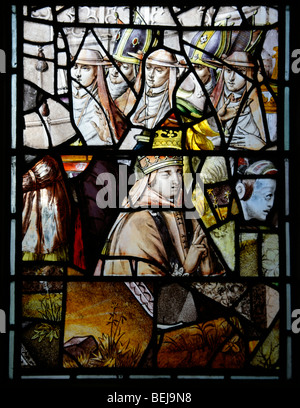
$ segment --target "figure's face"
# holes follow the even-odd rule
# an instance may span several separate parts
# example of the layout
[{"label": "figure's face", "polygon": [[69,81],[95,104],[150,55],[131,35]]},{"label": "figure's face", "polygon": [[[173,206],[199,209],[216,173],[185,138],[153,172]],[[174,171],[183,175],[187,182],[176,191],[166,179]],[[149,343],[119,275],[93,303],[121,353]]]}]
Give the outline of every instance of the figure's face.
[{"label": "figure's face", "polygon": [[237,72],[241,72],[245,76],[247,72],[246,68],[240,68],[237,70],[233,70],[228,67],[225,67],[224,72],[224,80],[227,87],[230,91],[234,92],[238,91],[243,88],[246,83],[246,79],[241,75]]},{"label": "figure's face", "polygon": [[169,78],[169,72],[170,68],[168,67],[146,63],[146,81],[149,87],[154,88],[159,87],[165,83]]},{"label": "figure's face", "polygon": [[156,174],[154,180],[151,184],[150,188],[162,196],[168,199],[172,199],[177,196],[180,191],[182,187],[182,166],[178,166],[174,165],[159,169]]},{"label": "figure's face", "polygon": [[121,71],[124,76],[130,81],[135,77],[135,73],[134,64],[118,62],[116,61],[118,67],[117,69],[114,65],[113,67],[109,69],[109,77],[112,83],[115,84],[119,84],[125,81],[123,77],[120,72]]},{"label": "figure's face", "polygon": [[72,77],[76,79],[79,83],[74,83],[76,88],[85,87],[87,87],[91,85],[95,79],[97,75],[97,66],[78,64],[80,63],[75,63],[74,67],[72,67],[71,72]]},{"label": "figure's face", "polygon": [[210,68],[204,65],[197,65],[195,68],[196,73],[198,77],[202,82],[204,85],[209,82],[209,81],[211,78],[211,74],[209,69]]},{"label": "figure's face", "polygon": [[261,221],[265,221],[269,213],[273,206],[274,202],[274,196],[276,188],[276,180],[272,179],[257,179],[254,185],[253,192],[251,196],[248,200],[244,202],[244,214],[245,218],[249,220],[254,218]]}]

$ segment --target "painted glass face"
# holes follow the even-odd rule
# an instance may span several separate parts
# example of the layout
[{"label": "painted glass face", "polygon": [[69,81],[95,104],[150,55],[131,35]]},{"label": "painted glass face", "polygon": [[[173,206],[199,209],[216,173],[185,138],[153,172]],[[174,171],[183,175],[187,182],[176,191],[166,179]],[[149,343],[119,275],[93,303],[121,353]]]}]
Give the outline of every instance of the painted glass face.
[{"label": "painted glass face", "polygon": [[245,218],[249,220],[253,218],[262,221],[266,220],[273,206],[274,202],[274,198],[276,187],[276,181],[272,179],[259,179],[254,183],[253,192],[249,200],[244,202],[244,214]]},{"label": "painted glass face", "polygon": [[160,87],[161,86],[168,80],[169,76],[169,70],[170,68],[168,67],[146,63],[146,81],[149,87],[154,88]]},{"label": "painted glass face", "polygon": [[[124,82],[125,81],[122,75],[123,74],[128,80],[129,81],[133,80],[133,79],[135,75],[135,69],[134,64],[127,63],[117,62],[118,68],[114,67],[110,68],[109,71],[109,75],[110,79],[113,84],[119,84]],[[122,74],[120,72],[121,70]]]},{"label": "painted glass face", "polygon": [[224,80],[226,85],[229,91],[236,92],[238,91],[244,87],[246,83],[246,79],[241,75],[240,76],[238,72],[240,72],[245,75],[246,73],[246,69],[241,69],[240,71],[231,69],[227,67],[224,70]]},{"label": "painted glass face", "polygon": [[88,65],[84,65],[79,63],[75,63],[74,67],[71,69],[71,73],[72,77],[76,79],[76,83],[74,80],[74,84],[76,88],[85,87],[87,87],[91,85],[94,81],[96,77],[97,73],[97,67],[96,66]]},{"label": "painted glass face", "polygon": [[182,166],[167,166],[169,167],[162,168],[157,171],[154,181],[151,184],[151,189],[164,197],[168,199],[173,199],[179,192],[182,186]]},{"label": "painted glass face", "polygon": [[197,65],[195,68],[195,70],[199,79],[201,80],[204,85],[209,82],[210,78],[211,80],[211,76],[210,72],[209,67],[208,67],[204,65]]}]

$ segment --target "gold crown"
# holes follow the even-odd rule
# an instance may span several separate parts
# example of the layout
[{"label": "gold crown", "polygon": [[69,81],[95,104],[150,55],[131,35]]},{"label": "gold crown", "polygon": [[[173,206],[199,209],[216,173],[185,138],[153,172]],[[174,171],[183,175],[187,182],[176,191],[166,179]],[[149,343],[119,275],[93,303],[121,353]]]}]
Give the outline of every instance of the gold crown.
[{"label": "gold crown", "polygon": [[170,129],[165,128],[167,129],[160,129],[156,131],[154,138],[152,147],[153,149],[160,148],[169,148],[181,150],[182,148],[181,141],[182,143],[182,131],[168,128]]},{"label": "gold crown", "polygon": [[176,165],[183,165],[183,158],[180,156],[140,156],[138,157],[139,165],[144,174],[146,175],[154,171],[167,166]]}]

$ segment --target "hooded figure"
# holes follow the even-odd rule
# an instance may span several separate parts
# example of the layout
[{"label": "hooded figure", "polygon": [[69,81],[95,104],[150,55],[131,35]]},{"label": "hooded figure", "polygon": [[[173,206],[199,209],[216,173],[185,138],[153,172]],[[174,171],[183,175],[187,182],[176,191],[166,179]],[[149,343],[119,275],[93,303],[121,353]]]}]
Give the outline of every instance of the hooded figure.
[{"label": "hooded figure", "polygon": [[112,65],[110,61],[102,56],[97,50],[87,49],[82,49],[80,52],[72,69],[72,92],[73,112],[75,124],[80,131],[85,141],[89,145],[110,145],[116,143],[122,136],[126,128],[123,115],[113,102],[107,88],[104,68]]},{"label": "hooded figure", "polygon": [[[178,276],[196,273],[203,275],[219,274],[225,272],[218,262],[212,250],[208,246],[207,239],[197,220],[185,220],[181,206],[182,196],[182,157],[174,156],[141,156],[138,162],[144,176],[136,181],[123,205],[124,208],[133,210],[121,213],[115,223],[110,233],[102,254],[106,257],[105,266],[100,259],[94,275],[112,275],[163,276],[167,275]],[[141,212],[134,210],[142,208]],[[129,262],[129,258],[135,258]]]},{"label": "hooded figure", "polygon": [[68,260],[69,253],[68,253],[70,237],[71,213],[71,205],[68,194],[58,162],[52,157],[47,155],[40,160],[29,170],[24,174],[22,184],[23,190],[22,231],[23,239],[22,244],[23,260],[32,260],[63,261]]},{"label": "hooded figure", "polygon": [[158,49],[150,54],[145,60],[144,64],[145,80],[144,88],[141,91],[141,96],[136,108],[131,116],[131,120],[134,125],[143,127],[149,130],[153,129],[158,124],[168,117],[168,115],[173,107],[172,98],[177,79],[177,68],[181,67],[176,58],[175,55],[163,49]]},{"label": "hooded figure", "polygon": [[[263,117],[257,89],[253,83],[255,66],[250,53],[243,51],[235,51],[229,57],[224,60],[222,72],[216,86],[211,95],[212,103],[216,110],[219,122],[223,129],[225,137],[229,143],[230,149],[242,149],[259,150],[266,145],[266,135]],[[209,122],[213,130],[218,131],[218,127],[214,116]],[[217,136],[212,139],[214,144],[218,148],[221,144],[221,137]]]},{"label": "hooded figure", "polygon": [[[224,270],[213,251],[208,245],[207,239],[197,220],[189,220],[191,225],[188,225],[181,210],[182,190],[182,157],[174,156],[143,156],[138,158],[140,169],[144,175],[133,186],[123,204],[124,208],[134,209],[120,214],[111,231],[95,271],[95,275],[114,276],[139,276],[174,277],[187,276],[191,274],[206,276],[214,274],[223,274]],[[195,322],[198,316],[197,303],[194,292],[188,286],[175,282],[167,283],[162,280],[159,284],[159,288],[157,308],[157,319],[158,327],[162,329],[187,323]],[[136,286],[136,282],[130,282],[131,285]]]}]

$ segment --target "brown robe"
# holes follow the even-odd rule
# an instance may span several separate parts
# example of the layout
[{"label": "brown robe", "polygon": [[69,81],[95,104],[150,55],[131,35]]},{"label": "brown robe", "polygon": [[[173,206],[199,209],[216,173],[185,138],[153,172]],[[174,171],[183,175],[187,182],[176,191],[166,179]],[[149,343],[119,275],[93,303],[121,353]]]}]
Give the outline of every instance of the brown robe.
[{"label": "brown robe", "polygon": [[[103,255],[108,256],[104,265],[102,257],[99,261],[95,271],[95,275],[114,275],[131,276],[135,274],[138,276],[150,276],[148,275],[164,276],[168,274],[174,274],[175,271],[181,268],[184,273],[183,266],[189,247],[188,238],[183,211],[177,211],[159,210],[169,235],[171,245],[167,245],[150,211],[151,207],[148,209],[124,213],[121,213],[110,233],[107,243],[102,252]],[[133,196],[139,197],[137,201],[134,199],[134,204],[160,204],[161,206],[166,204],[166,200],[148,187],[144,190],[144,186],[141,185],[136,188],[143,191],[142,197],[133,187]],[[217,262],[214,262],[212,252],[207,243],[207,238],[202,242],[206,245],[208,255],[200,260],[198,268],[199,275],[207,275],[220,273],[220,268],[216,269],[215,266]],[[175,249],[177,263],[171,262],[172,247]],[[197,220],[192,220],[193,230],[194,232],[198,225]],[[140,180],[140,184],[147,185],[147,176],[144,180]]]}]

